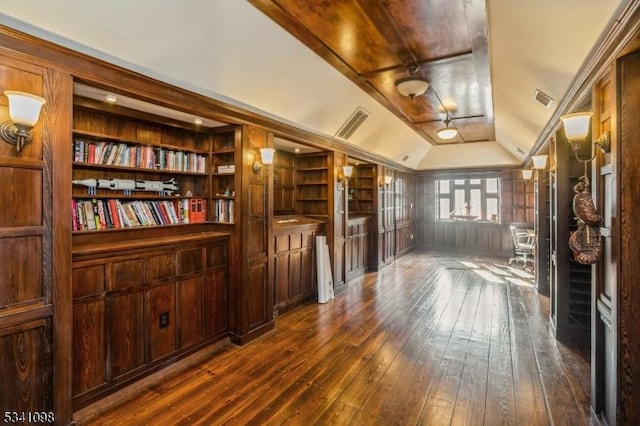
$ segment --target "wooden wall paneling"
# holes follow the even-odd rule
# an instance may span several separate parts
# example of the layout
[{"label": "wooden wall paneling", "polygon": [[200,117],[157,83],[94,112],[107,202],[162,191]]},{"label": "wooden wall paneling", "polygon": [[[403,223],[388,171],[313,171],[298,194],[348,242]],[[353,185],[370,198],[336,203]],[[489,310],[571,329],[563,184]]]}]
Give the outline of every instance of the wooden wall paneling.
[{"label": "wooden wall paneling", "polygon": [[[39,122],[32,131],[33,139],[19,154],[12,145],[0,141],[0,177],[5,183],[0,190],[0,203],[3,211],[0,215],[0,250],[3,262],[0,272],[0,309],[4,314],[0,317],[0,359],[5,387],[12,392],[1,392],[0,405],[1,411],[52,411],[59,406],[62,420],[71,410],[63,405],[68,402],[69,393],[56,394],[53,382],[72,386],[66,361],[70,358],[70,345],[61,347],[61,352],[55,351],[53,345],[69,343],[68,331],[71,326],[70,306],[58,303],[58,295],[70,294],[71,287],[61,288],[56,285],[66,278],[68,284],[69,273],[64,257],[54,239],[54,230],[59,224],[53,214],[52,207],[61,205],[53,199],[54,183],[59,183],[60,175],[54,175],[54,151],[61,126],[68,122],[57,108],[64,107],[63,96],[56,91],[65,89],[63,76],[37,65],[19,60],[8,54],[1,54],[0,59],[0,86],[7,89],[24,91],[44,97],[50,103],[43,108]],[[9,119],[6,97],[0,95],[0,122]],[[63,325],[54,321],[55,315],[70,321]],[[54,361],[60,368],[54,376]],[[54,265],[54,260],[62,262],[59,266]],[[61,118],[60,124],[55,122],[56,118]]]},{"label": "wooden wall paneling", "polygon": [[[502,223],[486,222],[462,222],[436,221],[435,217],[436,193],[435,183],[437,175],[433,173],[425,173],[418,175],[415,187],[416,206],[414,223],[412,227],[415,233],[415,246],[451,253],[480,254],[507,257],[511,257],[513,248],[509,227],[510,223],[506,221],[516,216],[524,217],[525,208],[518,208],[521,212],[516,214],[518,209],[514,208],[516,198],[520,198],[525,206],[527,197],[524,193],[515,193],[525,191],[524,182],[514,185],[517,173],[510,171],[500,173],[501,183],[501,214]],[[408,235],[408,231],[404,231],[402,223],[396,223],[400,236],[403,232]],[[410,187],[405,193],[412,194]],[[412,178],[406,178],[409,183]]]},{"label": "wooden wall paneling", "polygon": [[244,343],[273,328],[273,278],[269,273],[272,269],[269,243],[271,237],[270,230],[273,207],[273,198],[269,195],[273,190],[271,175],[273,172],[271,167],[262,167],[258,173],[253,173],[253,162],[259,160],[259,148],[273,146],[272,135],[261,129],[250,126],[243,126],[242,145],[242,204],[245,208],[242,212],[241,225],[240,229],[242,258],[241,263],[241,305],[242,319],[238,337],[240,343]]},{"label": "wooden wall paneling", "polygon": [[414,248],[415,215],[414,208],[415,204],[416,184],[414,176],[410,174],[397,171],[396,176],[397,183],[396,202],[396,256],[402,256]]},{"label": "wooden wall paneling", "polygon": [[371,217],[367,216],[354,216],[349,219],[347,223],[346,250],[345,249],[346,257],[345,268],[347,281],[348,281],[365,273],[368,265],[368,245],[370,231],[368,229]]},{"label": "wooden wall paneling", "polygon": [[[619,258],[616,258],[615,248],[612,254],[613,261],[618,261],[617,289],[613,289],[617,297],[617,328],[614,335],[618,344],[617,365],[617,420],[622,424],[640,424],[640,409],[637,402],[640,398],[640,325],[640,312],[637,307],[640,296],[640,287],[637,280],[640,275],[640,263],[637,259],[640,248],[640,226],[638,222],[640,215],[640,192],[638,183],[640,179],[640,128],[636,119],[640,111],[637,100],[637,95],[640,89],[640,52],[636,52],[619,59],[617,75],[619,96],[617,122],[619,126],[619,148],[612,150],[612,160],[618,169],[615,174],[619,202],[612,201],[619,221],[611,220],[614,234],[613,245],[619,247]],[[617,136],[614,130],[613,137]]]},{"label": "wooden wall paneling", "polygon": [[338,173],[341,173],[342,167],[347,164],[347,159],[345,155],[339,152],[333,152],[328,154],[328,162],[327,162],[329,173],[328,177],[329,197],[328,205],[329,207],[329,215],[327,223],[327,240],[329,247],[330,257],[333,261],[333,272],[334,292],[338,294],[344,291],[347,287],[346,266],[346,229],[348,217],[348,208],[347,199],[349,187],[349,183],[339,184],[337,180]]},{"label": "wooden wall paneling", "polygon": [[325,226],[324,222],[308,218],[299,218],[299,222],[290,224],[282,223],[273,224],[274,244],[274,315],[279,315],[291,309],[310,297],[315,295],[317,291],[317,279],[315,261],[315,236],[323,233]]},{"label": "wooden wall paneling", "polygon": [[536,260],[534,265],[536,281],[536,286],[539,293],[548,296],[550,291],[549,282],[549,275],[550,271],[549,266],[550,259],[549,242],[550,235],[549,230],[549,175],[545,169],[544,171],[537,171],[538,177],[535,187],[535,218],[534,227],[536,234],[536,240],[534,256]]},{"label": "wooden wall paneling", "polygon": [[273,168],[274,180],[274,215],[289,215],[295,213],[295,197],[294,174],[295,169],[294,162],[294,155],[285,151],[279,150],[275,152]]},{"label": "wooden wall paneling", "polygon": [[597,151],[591,191],[596,206],[604,219],[600,229],[602,237],[602,260],[592,266],[591,325],[591,411],[609,424],[614,424],[617,416],[618,390],[617,382],[619,375],[618,364],[619,346],[613,343],[618,341],[620,326],[617,313],[619,305],[618,293],[619,237],[620,228],[613,229],[619,217],[618,204],[620,199],[616,176],[618,168],[616,159],[620,151],[616,121],[617,111],[616,98],[616,66],[611,66],[594,88],[592,102],[594,113],[592,126],[595,136],[610,131],[611,152],[603,154]]},{"label": "wooden wall paneling", "polygon": [[52,332],[52,323],[51,318],[47,317],[0,328],[0,351],[3,374],[3,388],[8,390],[0,393],[0,406],[7,412],[16,412],[20,413],[22,409],[33,412],[50,412],[56,414],[53,409],[53,372],[51,336]]},{"label": "wooden wall paneling", "polygon": [[395,171],[385,166],[382,176],[391,176],[392,180],[391,184],[385,186],[382,192],[382,207],[380,212],[382,223],[379,233],[379,238],[380,256],[378,260],[378,267],[379,269],[393,262],[395,258],[396,246],[396,237],[395,233],[396,225],[396,186]]}]

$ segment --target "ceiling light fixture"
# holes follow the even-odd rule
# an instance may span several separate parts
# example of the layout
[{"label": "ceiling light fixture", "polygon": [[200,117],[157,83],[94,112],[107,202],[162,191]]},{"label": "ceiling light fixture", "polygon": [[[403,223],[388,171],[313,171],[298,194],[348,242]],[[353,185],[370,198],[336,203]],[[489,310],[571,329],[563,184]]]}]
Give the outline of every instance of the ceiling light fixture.
[{"label": "ceiling light fixture", "polygon": [[451,119],[449,112],[438,95],[428,81],[421,76],[415,75],[421,68],[415,64],[407,68],[409,76],[400,79],[395,82],[395,86],[398,92],[402,95],[408,97],[413,101],[415,97],[423,94],[431,87],[433,93],[446,115],[444,120],[445,128],[438,129],[436,132],[438,137],[443,140],[449,140],[455,138],[459,134],[458,129],[454,126],[449,126]]},{"label": "ceiling light fixture", "polygon": [[444,121],[446,127],[438,129],[436,132],[439,138],[444,140],[448,140],[452,139],[458,135],[458,129],[454,126],[449,127],[451,120],[448,111],[446,117]]},{"label": "ceiling light fixture", "polygon": [[424,94],[429,87],[429,82],[423,78],[418,76],[408,76],[410,77],[401,78],[395,82],[395,86],[398,92],[402,95],[408,97],[412,100],[417,96]]}]

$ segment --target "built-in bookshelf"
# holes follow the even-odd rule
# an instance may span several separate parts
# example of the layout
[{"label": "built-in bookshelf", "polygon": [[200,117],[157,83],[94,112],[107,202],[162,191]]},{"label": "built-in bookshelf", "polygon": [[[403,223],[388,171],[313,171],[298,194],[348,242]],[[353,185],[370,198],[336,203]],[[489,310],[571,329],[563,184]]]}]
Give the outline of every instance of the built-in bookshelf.
[{"label": "built-in bookshelf", "polygon": [[296,175],[295,188],[295,213],[306,216],[324,219],[328,218],[328,193],[329,189],[328,180],[328,158],[326,153],[314,153],[310,154],[302,154],[296,157],[296,167],[295,171]]},{"label": "built-in bookshelf", "polygon": [[203,132],[197,132],[156,123],[129,119],[125,116],[85,107],[76,107],[74,111],[74,127],[71,148],[73,153],[72,176],[72,228],[73,232],[100,231],[157,226],[183,225],[206,222],[208,218],[210,194],[210,149],[211,137]]},{"label": "built-in bookshelf", "polygon": [[232,224],[236,222],[235,217],[236,212],[235,205],[235,189],[238,185],[236,183],[236,146],[238,142],[234,128],[224,128],[214,134],[213,139],[211,156],[212,168],[212,200],[213,206],[212,217],[212,221],[225,224]]},{"label": "built-in bookshelf", "polygon": [[375,166],[370,164],[359,164],[354,166],[352,177],[349,180],[348,197],[350,214],[374,214],[374,195],[377,191],[375,172]]}]

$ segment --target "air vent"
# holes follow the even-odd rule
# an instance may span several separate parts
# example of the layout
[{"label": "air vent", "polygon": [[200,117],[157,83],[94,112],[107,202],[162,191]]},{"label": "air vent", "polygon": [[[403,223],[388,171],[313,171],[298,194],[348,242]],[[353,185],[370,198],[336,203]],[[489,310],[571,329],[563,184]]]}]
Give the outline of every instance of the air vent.
[{"label": "air vent", "polygon": [[536,89],[534,96],[534,100],[535,100],[541,104],[546,108],[550,108],[549,107],[553,102],[553,98],[552,98],[548,95],[538,89]]},{"label": "air vent", "polygon": [[362,124],[368,117],[369,113],[360,107],[358,107],[355,111],[349,118],[342,126],[335,135],[338,138],[344,140],[348,140],[353,134]]},{"label": "air vent", "polygon": [[409,155],[405,155],[402,159],[403,162],[405,162],[410,158]]},{"label": "air vent", "polygon": [[522,155],[525,155],[526,153],[521,147],[517,147],[517,151]]}]

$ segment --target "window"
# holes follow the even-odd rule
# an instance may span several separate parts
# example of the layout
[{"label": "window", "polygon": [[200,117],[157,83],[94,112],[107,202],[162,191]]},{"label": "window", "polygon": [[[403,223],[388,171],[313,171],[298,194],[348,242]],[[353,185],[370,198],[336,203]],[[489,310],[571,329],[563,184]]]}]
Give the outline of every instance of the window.
[{"label": "window", "polygon": [[500,217],[500,178],[475,178],[473,179],[436,179],[436,220],[490,221],[499,223]]}]

